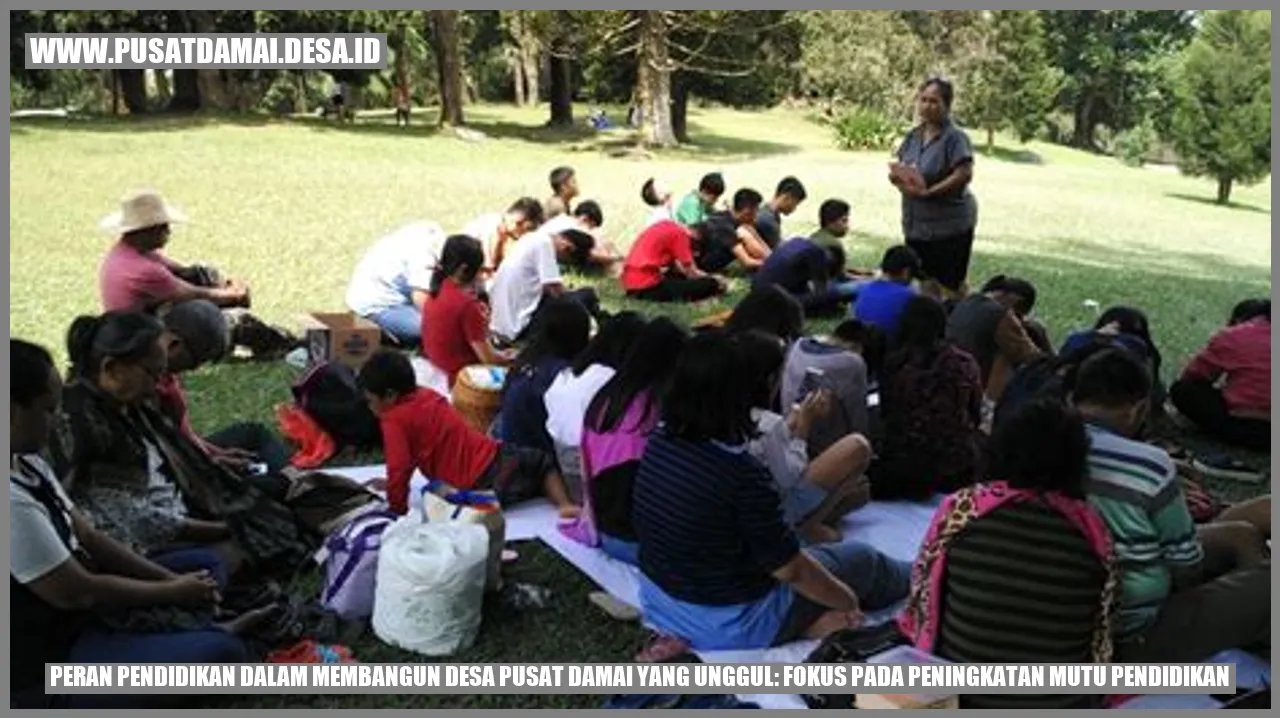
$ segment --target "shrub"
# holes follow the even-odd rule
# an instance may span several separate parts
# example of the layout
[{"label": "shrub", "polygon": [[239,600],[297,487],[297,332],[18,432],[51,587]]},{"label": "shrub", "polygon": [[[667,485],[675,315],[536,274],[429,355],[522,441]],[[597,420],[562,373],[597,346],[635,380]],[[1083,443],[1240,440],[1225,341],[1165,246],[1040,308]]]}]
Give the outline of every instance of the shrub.
[{"label": "shrub", "polygon": [[1145,120],[1140,124],[1115,136],[1114,150],[1117,157],[1128,166],[1141,167],[1147,160],[1157,140],[1155,129],[1149,120]]},{"label": "shrub", "polygon": [[853,108],[841,114],[831,123],[836,135],[836,144],[841,149],[855,151],[863,150],[874,151],[882,151],[892,149],[903,133],[903,128],[897,123],[881,112],[864,108]]}]

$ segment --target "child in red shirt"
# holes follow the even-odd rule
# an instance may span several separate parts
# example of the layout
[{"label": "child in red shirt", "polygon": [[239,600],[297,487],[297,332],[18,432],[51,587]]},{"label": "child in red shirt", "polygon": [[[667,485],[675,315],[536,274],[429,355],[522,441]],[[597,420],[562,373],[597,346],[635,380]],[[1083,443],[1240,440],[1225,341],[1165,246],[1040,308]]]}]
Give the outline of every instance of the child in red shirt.
[{"label": "child in red shirt", "polygon": [[562,517],[576,516],[581,510],[570,500],[564,481],[551,456],[539,450],[500,443],[471,428],[451,405],[435,392],[417,387],[413,369],[407,357],[392,350],[379,350],[361,368],[359,379],[371,409],[380,418],[387,472],[386,490],[389,507],[397,513],[407,513],[410,481],[415,469],[428,478],[439,480],[457,489],[494,490],[502,503],[510,505],[544,495],[558,506]]},{"label": "child in red shirt", "polygon": [[495,350],[489,340],[487,309],[476,295],[476,279],[484,264],[483,248],[479,240],[465,235],[454,235],[447,239],[441,252],[440,265],[434,269],[422,315],[422,355],[434,366],[447,374],[451,388],[459,371],[467,366],[478,364],[505,365],[513,362],[514,354]]},{"label": "child in red shirt", "polygon": [[697,301],[721,294],[725,289],[718,279],[704,273],[695,266],[692,248],[692,238],[705,236],[708,227],[701,224],[688,228],[672,220],[661,220],[647,227],[636,239],[625,261],[621,277],[622,286],[630,297],[660,302]]}]

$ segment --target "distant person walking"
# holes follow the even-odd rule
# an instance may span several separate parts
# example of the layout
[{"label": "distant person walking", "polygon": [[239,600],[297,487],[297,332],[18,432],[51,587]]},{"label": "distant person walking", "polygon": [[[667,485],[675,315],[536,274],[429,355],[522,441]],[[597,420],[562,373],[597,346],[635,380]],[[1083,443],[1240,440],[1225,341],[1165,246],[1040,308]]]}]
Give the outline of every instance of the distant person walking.
[{"label": "distant person walking", "polygon": [[397,127],[402,125],[407,128],[409,126],[411,103],[408,85],[401,83],[396,86],[394,98],[395,102],[395,114]]},{"label": "distant person walking", "polygon": [[891,164],[889,180],[902,193],[902,225],[906,243],[920,256],[927,293],[954,299],[964,296],[977,219],[977,203],[969,188],[973,173],[973,151],[967,135],[952,123],[950,113],[954,89],[949,81],[934,78],[924,82],[917,95],[917,111],[921,123],[910,131],[897,151],[897,161]]}]

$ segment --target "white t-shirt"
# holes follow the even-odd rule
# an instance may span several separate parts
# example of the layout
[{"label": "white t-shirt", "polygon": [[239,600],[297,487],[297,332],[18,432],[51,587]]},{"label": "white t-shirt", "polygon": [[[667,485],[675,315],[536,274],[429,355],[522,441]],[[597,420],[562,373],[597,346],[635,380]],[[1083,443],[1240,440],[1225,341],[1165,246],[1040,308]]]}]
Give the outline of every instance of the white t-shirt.
[{"label": "white t-shirt", "polygon": [[580,448],[586,410],[598,392],[616,373],[614,369],[600,364],[592,364],[579,376],[574,376],[571,369],[562,370],[544,394],[544,401],[547,412],[546,428],[550,437],[561,446]]},{"label": "white t-shirt", "polygon": [[646,226],[651,226],[662,221],[674,221],[675,217],[672,207],[668,204],[662,204],[653,208],[647,220]]},{"label": "white t-shirt", "polygon": [[[68,509],[74,507],[46,462],[36,454],[13,457],[11,465],[10,504],[10,550],[11,576],[23,585],[28,584],[48,574],[72,557],[71,550],[79,547],[79,543],[73,532],[70,540],[71,548],[59,537],[48,510],[33,495],[29,488],[38,486],[36,479],[29,474],[32,469],[42,474]],[[19,457],[28,469],[19,470]],[[71,516],[67,513],[66,520],[71,525]]]},{"label": "white t-shirt", "polygon": [[490,331],[508,340],[514,340],[528,324],[541,299],[544,286],[562,283],[553,237],[540,230],[523,237],[512,245],[509,253],[495,274],[490,291],[491,320]]},{"label": "white t-shirt", "polygon": [[346,300],[351,311],[363,316],[373,315],[384,310],[410,303],[413,289],[428,290],[433,268],[439,261],[447,235],[439,224],[431,221],[421,221],[406,225],[379,239],[367,252],[356,267],[349,285]]}]

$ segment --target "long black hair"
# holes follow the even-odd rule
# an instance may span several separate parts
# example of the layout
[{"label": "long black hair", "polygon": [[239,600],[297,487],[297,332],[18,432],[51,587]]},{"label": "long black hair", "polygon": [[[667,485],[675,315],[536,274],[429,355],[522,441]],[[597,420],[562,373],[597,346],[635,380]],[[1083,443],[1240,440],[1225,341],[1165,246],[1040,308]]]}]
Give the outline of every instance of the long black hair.
[{"label": "long black hair", "polygon": [[517,371],[534,365],[546,358],[553,357],[569,362],[585,349],[589,340],[590,316],[585,307],[570,297],[543,298],[544,304],[538,311],[530,328],[532,339],[518,356],[513,369]]},{"label": "long black hair", "polygon": [[777,410],[777,382],[786,362],[786,352],[783,341],[779,337],[757,330],[751,330],[737,337],[742,355],[744,377],[747,387],[746,391],[751,408],[773,411]]},{"label": "long black hair", "polygon": [[931,365],[944,346],[947,315],[941,303],[927,296],[917,295],[908,300],[901,316],[890,354],[885,363],[885,374],[890,375],[909,363],[922,368]]},{"label": "long black hair", "polygon": [[50,354],[44,347],[19,339],[11,338],[11,401],[20,406],[29,407],[38,399],[48,394],[50,390],[50,375],[54,368],[53,360]]},{"label": "long black hair", "polygon": [[1089,447],[1089,439],[1082,418],[1076,410],[1051,397],[1042,397],[1034,400],[1016,410],[1008,421],[1002,423],[996,430],[993,439],[994,456],[993,477],[1007,481],[1014,487],[1035,491],[1056,491],[1074,498],[1083,499]]},{"label": "long black hair", "polygon": [[428,292],[431,297],[437,297],[443,284],[444,279],[452,277],[461,270],[460,281],[465,284],[472,282],[484,264],[484,255],[483,248],[479,240],[467,235],[459,234],[448,237],[442,249],[439,264],[433,269]]},{"label": "long black hair", "polygon": [[740,334],[752,330],[757,330],[772,334],[789,343],[800,337],[804,324],[804,314],[802,305],[785,290],[774,283],[753,288],[734,308],[724,327],[730,334]]},{"label": "long black hair", "polygon": [[164,329],[159,320],[147,314],[128,312],[109,312],[100,316],[80,316],[75,319],[68,330],[67,349],[73,376],[92,380],[96,379],[104,361],[109,359],[126,363],[139,363],[157,350]]},{"label": "long black hair", "polygon": [[1162,357],[1151,335],[1149,321],[1145,313],[1136,308],[1125,306],[1116,306],[1108,309],[1100,315],[1095,323],[1095,331],[1113,323],[1117,324],[1121,333],[1135,337],[1141,340],[1145,345],[1153,376],[1159,378],[1161,369]]},{"label": "long black hair", "polygon": [[675,369],[678,359],[688,340],[688,332],[666,317],[657,317],[642,327],[614,376],[597,393],[586,411],[586,426],[596,433],[609,433],[617,428],[629,406],[641,393],[648,392],[652,400],[644,409],[640,422],[645,423],[655,402],[660,402]]},{"label": "long black hair", "polygon": [[692,442],[718,441],[733,444],[748,441],[756,435],[755,425],[751,417],[749,391],[743,366],[743,354],[740,344],[732,335],[719,329],[697,334],[688,342],[677,363],[670,387],[664,399],[662,414],[667,432],[673,437]]},{"label": "long black hair", "polygon": [[645,325],[645,319],[638,313],[631,311],[623,311],[611,317],[603,323],[595,337],[591,339],[586,348],[574,359],[571,369],[574,375],[579,376],[591,366],[597,364],[616,370],[620,367],[628,351]]}]

